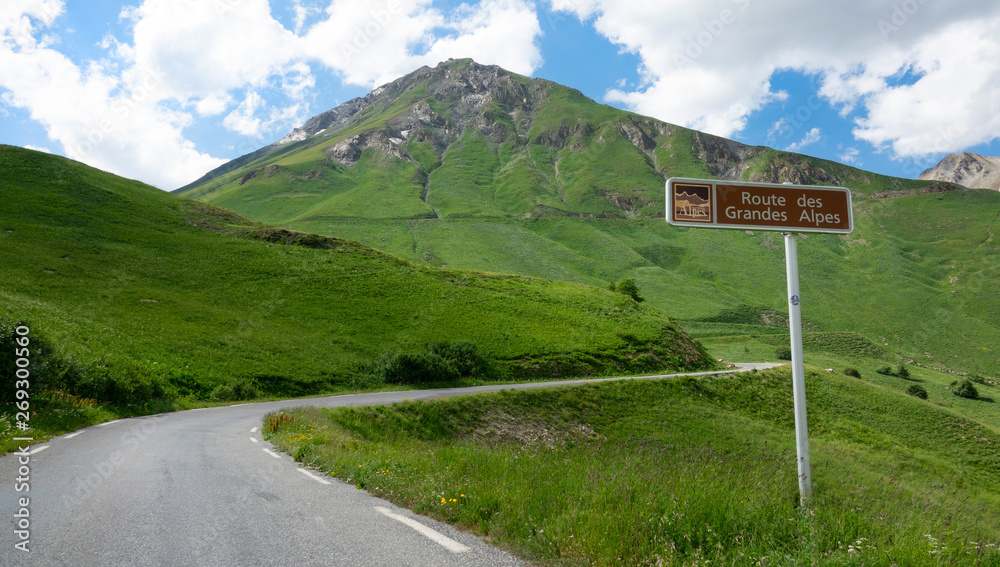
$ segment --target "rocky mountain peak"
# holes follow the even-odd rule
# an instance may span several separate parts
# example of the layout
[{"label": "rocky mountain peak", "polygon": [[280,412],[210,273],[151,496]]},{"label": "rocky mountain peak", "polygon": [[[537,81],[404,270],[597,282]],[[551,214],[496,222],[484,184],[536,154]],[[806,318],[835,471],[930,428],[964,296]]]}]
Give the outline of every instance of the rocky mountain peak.
[{"label": "rocky mountain peak", "polygon": [[969,188],[983,188],[995,190],[1000,190],[1000,157],[983,156],[975,153],[966,152],[959,154],[950,154],[946,156],[934,167],[926,170],[920,174],[919,179],[945,181],[959,184]]}]

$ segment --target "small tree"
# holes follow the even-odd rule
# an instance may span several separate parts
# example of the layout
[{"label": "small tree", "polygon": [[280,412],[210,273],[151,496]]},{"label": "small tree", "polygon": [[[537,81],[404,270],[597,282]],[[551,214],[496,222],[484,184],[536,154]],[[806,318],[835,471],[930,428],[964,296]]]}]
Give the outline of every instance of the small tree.
[{"label": "small tree", "polygon": [[952,393],[957,396],[969,399],[977,399],[979,395],[978,391],[972,383],[972,382],[966,379],[961,380],[952,383]]},{"label": "small tree", "polygon": [[631,298],[637,302],[641,302],[645,300],[640,295],[638,286],[633,278],[625,278],[619,282],[613,287],[613,291],[616,291]]},{"label": "small tree", "polygon": [[907,388],[906,393],[908,394],[925,400],[928,399],[928,394],[925,388],[918,384],[912,384]]},{"label": "small tree", "polygon": [[900,364],[896,373],[896,376],[902,379],[910,379],[910,372],[904,364]]}]

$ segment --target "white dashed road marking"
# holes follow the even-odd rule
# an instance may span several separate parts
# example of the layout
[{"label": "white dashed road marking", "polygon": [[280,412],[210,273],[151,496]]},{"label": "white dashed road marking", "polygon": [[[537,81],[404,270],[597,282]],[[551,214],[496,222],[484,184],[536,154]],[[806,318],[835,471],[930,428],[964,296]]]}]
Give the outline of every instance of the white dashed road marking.
[{"label": "white dashed road marking", "polygon": [[307,470],[302,468],[298,468],[297,470],[302,473],[316,481],[328,485],[332,483],[326,480],[319,476]]},{"label": "white dashed road marking", "polygon": [[451,539],[428,527],[412,519],[392,512],[388,509],[383,507],[375,507],[375,510],[388,517],[398,521],[412,528],[423,535],[454,553],[468,552],[470,548],[456,541]]},{"label": "white dashed road marking", "polygon": [[278,454],[264,447],[263,451],[269,455],[275,458],[281,458],[281,455]]},{"label": "white dashed road marking", "polygon": [[33,455],[44,450],[48,448],[50,446],[45,445],[33,449],[28,452],[29,455]]}]

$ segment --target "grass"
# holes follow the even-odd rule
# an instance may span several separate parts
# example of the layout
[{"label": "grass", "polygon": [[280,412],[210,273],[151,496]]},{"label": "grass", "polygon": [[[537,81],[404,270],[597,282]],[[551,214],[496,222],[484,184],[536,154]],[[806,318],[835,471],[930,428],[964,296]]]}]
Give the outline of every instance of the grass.
[{"label": "grass", "polygon": [[265,419],[266,437],[295,458],[399,504],[490,537],[492,541],[544,565],[1000,565],[997,468],[1000,464],[1000,431],[951,410],[869,382],[809,367],[807,381],[815,500],[806,512],[798,508],[790,379],[787,369],[719,378],[618,382],[539,391],[507,392],[383,407],[281,410]]},{"label": "grass", "polygon": [[[995,300],[1000,273],[995,235],[1000,193],[981,190],[918,194],[927,182],[887,177],[816,158],[767,149],[738,166],[724,151],[727,141],[595,103],[578,92],[546,81],[515,77],[519,99],[531,109],[500,96],[474,107],[460,101],[461,91],[428,73],[395,83],[400,89],[345,129],[248,164],[242,171],[274,164],[298,172],[273,186],[266,177],[208,192],[193,187],[188,194],[229,207],[252,218],[305,231],[351,238],[415,263],[556,279],[601,287],[628,277],[635,279],[648,303],[714,338],[721,329],[703,322],[740,306],[786,312],[781,237],[775,233],[672,228],[663,224],[663,181],[670,176],[710,177],[720,167],[735,167],[745,179],[774,180],[780,177],[807,183],[842,184],[852,189],[856,229],[850,236],[807,235],[798,246],[804,318],[822,332],[852,332],[906,359],[922,359],[928,353],[935,368],[964,372],[992,372],[1000,360],[1000,308]],[[333,166],[321,149],[370,128],[387,128],[420,103],[433,109],[453,126],[425,128],[420,141],[408,140],[402,160],[374,153],[352,167]],[[473,65],[464,61],[444,64],[454,74]]]},{"label": "grass", "polygon": [[[277,229],[253,223],[230,212],[194,202],[54,156],[6,146],[0,147],[0,198],[6,204],[0,214],[0,263],[6,276],[0,288],[0,318],[28,323],[34,336],[45,337],[61,357],[79,366],[85,383],[88,368],[106,368],[111,377],[144,376],[163,387],[164,399],[134,401],[156,412],[165,407],[210,401],[218,388],[283,397],[347,390],[356,370],[390,350],[415,350],[434,342],[464,341],[474,343],[483,355],[500,363],[506,379],[535,375],[540,361],[553,361],[548,371],[571,368],[578,373],[608,373],[648,350],[696,367],[712,363],[661,311],[595,287],[526,277],[419,266],[355,242]],[[96,413],[71,405],[86,415],[140,410],[110,407],[107,399],[97,399]],[[79,391],[66,392],[77,397],[94,398]]]}]

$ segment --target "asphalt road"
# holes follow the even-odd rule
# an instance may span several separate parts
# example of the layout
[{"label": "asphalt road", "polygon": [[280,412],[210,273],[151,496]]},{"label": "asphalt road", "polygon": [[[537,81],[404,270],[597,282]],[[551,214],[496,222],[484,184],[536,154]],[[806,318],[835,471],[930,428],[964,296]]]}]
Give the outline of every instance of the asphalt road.
[{"label": "asphalt road", "polygon": [[528,564],[489,545],[484,539],[402,509],[340,481],[304,469],[289,456],[276,453],[259,434],[263,416],[270,411],[298,405],[324,406],[373,405],[500,390],[572,385],[588,380],[483,387],[362,394],[228,406],[121,420],[91,427],[29,447],[29,455],[14,453],[0,458],[0,507],[4,528],[0,532],[0,566],[220,566],[510,566]]}]

